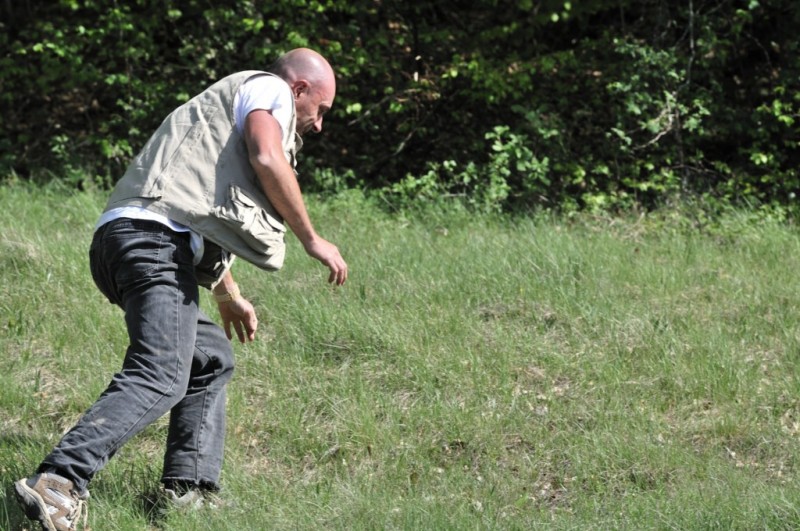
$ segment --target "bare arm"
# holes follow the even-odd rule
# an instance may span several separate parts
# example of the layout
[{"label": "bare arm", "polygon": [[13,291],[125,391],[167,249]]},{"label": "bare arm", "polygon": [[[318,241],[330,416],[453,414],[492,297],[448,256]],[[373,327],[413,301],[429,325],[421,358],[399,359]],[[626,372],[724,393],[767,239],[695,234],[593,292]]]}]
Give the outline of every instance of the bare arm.
[{"label": "bare arm", "polygon": [[330,270],[329,281],[341,286],[346,281],[348,272],[347,265],[336,246],[319,236],[315,231],[308,215],[294,171],[283,153],[280,126],[272,114],[264,110],[255,110],[248,115],[244,127],[244,135],[249,154],[250,162],[256,173],[266,196],[302,244],[309,255],[318,260]]}]

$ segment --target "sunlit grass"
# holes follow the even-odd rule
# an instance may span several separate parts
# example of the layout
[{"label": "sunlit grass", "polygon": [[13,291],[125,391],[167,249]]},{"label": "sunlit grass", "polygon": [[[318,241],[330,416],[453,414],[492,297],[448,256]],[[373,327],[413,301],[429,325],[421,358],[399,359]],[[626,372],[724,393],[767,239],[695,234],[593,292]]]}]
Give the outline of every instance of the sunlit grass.
[{"label": "sunlit grass", "polygon": [[[351,278],[342,290],[325,284],[326,273],[291,239],[286,268],[270,275],[241,262],[234,267],[243,293],[256,303],[261,323],[256,343],[236,347],[238,367],[229,391],[229,425],[223,496],[229,504],[214,513],[160,515],[150,511],[145,498],[157,488],[165,423],[159,422],[129,443],[93,483],[90,517],[95,529],[791,529],[800,525],[797,467],[800,414],[797,377],[800,243],[795,227],[734,213],[712,226],[696,228],[659,214],[633,218],[563,218],[495,219],[458,213],[387,215],[356,194],[309,203],[320,232],[339,245],[351,268]],[[87,252],[92,226],[103,206],[102,196],[0,188],[0,272],[0,346],[5,354],[0,383],[0,476],[5,486],[30,471],[104,387],[119,364],[127,341],[120,312],[103,299],[88,277]],[[15,529],[23,520],[8,491],[0,510],[0,528]]]}]

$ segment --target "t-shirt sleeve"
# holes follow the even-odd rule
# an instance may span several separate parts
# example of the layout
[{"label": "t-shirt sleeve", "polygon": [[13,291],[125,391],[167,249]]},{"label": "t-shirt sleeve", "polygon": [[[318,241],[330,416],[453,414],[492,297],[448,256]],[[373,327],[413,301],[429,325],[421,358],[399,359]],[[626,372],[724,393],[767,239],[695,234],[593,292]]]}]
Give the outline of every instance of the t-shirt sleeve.
[{"label": "t-shirt sleeve", "polygon": [[239,133],[243,133],[245,121],[249,113],[255,110],[265,110],[270,111],[281,127],[283,141],[290,126],[292,111],[292,95],[290,87],[281,79],[273,76],[265,75],[256,75],[245,81],[237,92],[234,103],[234,113],[235,125]]}]

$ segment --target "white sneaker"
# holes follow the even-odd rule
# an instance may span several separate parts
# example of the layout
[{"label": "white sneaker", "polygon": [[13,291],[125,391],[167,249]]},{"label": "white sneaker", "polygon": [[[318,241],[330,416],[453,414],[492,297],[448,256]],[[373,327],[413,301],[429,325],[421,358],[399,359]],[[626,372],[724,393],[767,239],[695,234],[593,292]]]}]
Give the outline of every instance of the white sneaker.
[{"label": "white sneaker", "polygon": [[208,490],[194,488],[175,490],[165,487],[163,491],[172,507],[182,510],[198,510],[203,508],[216,509],[221,505],[220,498]]}]

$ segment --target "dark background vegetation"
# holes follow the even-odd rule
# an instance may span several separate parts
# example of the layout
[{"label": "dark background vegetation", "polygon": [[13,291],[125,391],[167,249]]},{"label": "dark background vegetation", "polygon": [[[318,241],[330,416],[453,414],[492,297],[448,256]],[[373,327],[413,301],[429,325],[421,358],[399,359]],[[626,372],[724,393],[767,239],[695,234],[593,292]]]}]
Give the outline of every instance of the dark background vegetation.
[{"label": "dark background vegetation", "polygon": [[304,45],[322,52],[336,68],[340,84],[335,109],[326,120],[324,134],[307,142],[300,168],[301,184],[309,191],[338,191],[353,188],[379,192],[391,203],[458,198],[482,210],[652,207],[686,196],[720,202],[776,205],[792,210],[798,185],[800,77],[797,30],[800,25],[800,4],[794,0],[520,0],[420,1],[364,0],[346,2],[330,0],[5,0],[0,7],[0,175],[31,181],[59,180],[75,186],[111,185],[168,112],[218,78],[241,69],[264,68],[281,52]]}]

